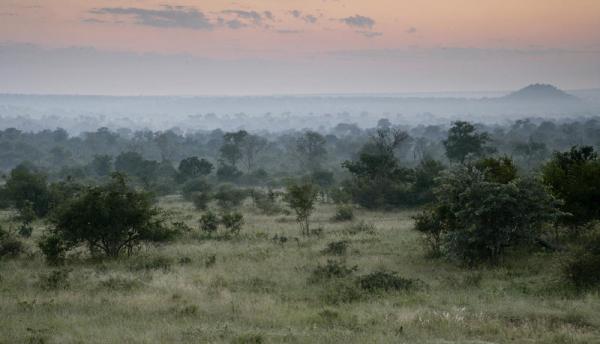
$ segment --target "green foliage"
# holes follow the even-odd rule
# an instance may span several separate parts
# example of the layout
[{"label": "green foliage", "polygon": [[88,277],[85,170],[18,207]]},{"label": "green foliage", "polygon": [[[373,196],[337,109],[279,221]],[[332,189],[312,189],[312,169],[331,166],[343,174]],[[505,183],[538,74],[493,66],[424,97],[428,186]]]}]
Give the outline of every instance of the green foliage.
[{"label": "green foliage", "polygon": [[283,210],[277,202],[277,198],[275,193],[273,190],[269,190],[266,193],[254,188],[250,193],[253,200],[255,206],[262,212],[267,215],[274,215],[283,212]]},{"label": "green foliage", "polygon": [[579,290],[585,290],[600,287],[600,223],[594,225],[590,225],[590,229],[584,232],[577,245],[570,253],[563,271],[565,277],[569,281]]},{"label": "green foliage", "polygon": [[457,162],[464,163],[468,156],[473,156],[478,157],[483,155],[490,150],[484,145],[491,140],[487,133],[477,133],[475,128],[471,123],[463,121],[456,121],[448,133],[448,138],[443,143],[446,149],[446,154],[449,160]]},{"label": "green foliage", "polygon": [[411,192],[414,198],[413,202],[416,204],[425,204],[434,200],[433,190],[438,186],[437,179],[445,168],[445,166],[440,162],[430,158],[425,158],[419,162],[418,166],[414,170],[414,181],[411,187]]},{"label": "green foliage", "polygon": [[296,140],[296,150],[300,155],[303,162],[307,168],[314,171],[319,169],[322,161],[327,153],[325,146],[326,142],[325,138],[319,133],[312,131],[308,131]]},{"label": "green foliage", "polygon": [[288,185],[284,199],[288,205],[296,214],[296,220],[300,225],[302,234],[306,235],[310,235],[310,227],[309,219],[313,211],[318,192],[317,188],[311,183],[305,182],[306,183],[296,184],[292,183]]},{"label": "green foliage", "polygon": [[37,216],[42,217],[48,214],[51,208],[51,195],[47,185],[46,176],[25,165],[21,164],[12,170],[6,182],[5,186],[8,197],[19,211],[26,211],[28,207],[31,207]]},{"label": "green foliage", "polygon": [[116,171],[135,177],[142,181],[145,185],[149,185],[151,181],[155,178],[159,168],[159,162],[152,160],[146,160],[138,153],[129,151],[120,154],[116,157],[115,166]]},{"label": "green foliage", "polygon": [[517,179],[505,184],[487,180],[485,173],[473,166],[457,166],[442,177],[436,193],[436,201],[433,206],[433,210],[427,210],[417,218],[416,229],[426,234],[427,240],[434,253],[438,253],[443,245],[445,254],[469,265],[484,261],[496,263],[503,257],[506,248],[533,242],[541,233],[544,224],[553,221],[559,216],[558,203],[545,189],[540,183],[532,179]]},{"label": "green foliage", "polygon": [[210,174],[214,168],[213,164],[208,161],[204,159],[199,159],[196,157],[188,157],[190,158],[183,159],[180,163],[178,169],[180,180],[187,180],[192,178],[196,178],[206,176]]},{"label": "green foliage", "polygon": [[516,179],[517,177],[517,168],[514,163],[513,160],[506,156],[498,158],[489,157],[485,158],[478,161],[474,164],[476,168],[483,172],[487,181],[492,182],[506,184]]},{"label": "green foliage", "polygon": [[111,182],[103,186],[90,187],[79,196],[59,208],[56,215],[51,220],[54,226],[52,230],[54,236],[60,237],[68,250],[84,243],[93,253],[98,250],[111,257],[116,257],[125,250],[129,253],[142,242],[164,241],[170,239],[173,233],[163,227],[158,209],[154,207],[148,194],[137,191],[127,186],[123,177],[115,173]]},{"label": "green foliage", "polygon": [[206,210],[211,199],[211,195],[209,193],[205,192],[196,192],[192,194],[192,202],[197,210]]},{"label": "green foliage", "polygon": [[0,226],[0,258],[7,257],[15,257],[23,253],[25,250],[23,243],[16,238],[13,234],[8,232],[4,230]]},{"label": "green foliage", "polygon": [[360,288],[368,292],[385,291],[408,291],[416,288],[423,282],[416,280],[404,278],[396,275],[396,273],[383,271],[379,271],[358,277],[358,284]]},{"label": "green foliage", "polygon": [[345,255],[347,251],[349,245],[349,241],[335,241],[327,244],[327,246],[322,252],[323,254],[330,255]]},{"label": "green foliage", "polygon": [[221,222],[223,225],[231,234],[238,235],[244,223],[243,215],[239,212],[233,212],[229,213],[226,213],[221,216]]},{"label": "green foliage", "polygon": [[326,264],[317,266],[312,272],[311,276],[308,280],[312,283],[325,281],[336,278],[342,278],[347,277],[353,274],[359,267],[355,266],[348,267],[345,263],[334,260],[328,260]]},{"label": "green foliage", "polygon": [[564,201],[562,208],[563,211],[571,215],[563,218],[564,223],[575,225],[580,225],[592,220],[600,219],[600,174],[600,159],[592,147],[587,146],[581,147],[573,146],[569,152],[555,153],[552,160],[545,165],[542,170],[543,182],[550,187],[553,194]]},{"label": "green foliage", "polygon": [[227,210],[240,207],[245,199],[248,197],[248,193],[246,190],[237,188],[230,184],[222,184],[214,194],[214,198],[222,209]]},{"label": "green foliage", "polygon": [[332,220],[341,222],[344,221],[352,221],[354,218],[354,211],[353,206],[345,204],[347,205],[338,205],[336,208],[336,212],[332,219]]},{"label": "green foliage", "polygon": [[111,172],[113,165],[113,157],[109,155],[94,155],[93,159],[90,166],[94,174],[99,177],[104,177],[108,176]]},{"label": "green foliage", "polygon": [[58,265],[64,262],[68,248],[60,236],[54,233],[45,235],[38,243],[38,246],[42,252],[46,259],[47,263],[54,265]]},{"label": "green foliage", "polygon": [[243,157],[242,148],[242,144],[244,140],[248,135],[247,131],[241,130],[240,131],[227,133],[223,136],[223,144],[220,149],[220,154],[223,160],[227,162],[229,166],[235,168],[239,160]]},{"label": "green foliage", "polygon": [[216,214],[210,211],[204,213],[199,220],[200,228],[203,231],[207,233],[211,234],[217,231],[219,224],[219,219]]},{"label": "green foliage", "polygon": [[216,172],[218,180],[222,182],[234,182],[238,181],[243,174],[236,166],[227,164],[220,164]]},{"label": "green foliage", "polygon": [[194,194],[199,193],[210,194],[212,187],[204,178],[196,178],[186,181],[182,186],[181,190],[183,198],[192,202]]}]

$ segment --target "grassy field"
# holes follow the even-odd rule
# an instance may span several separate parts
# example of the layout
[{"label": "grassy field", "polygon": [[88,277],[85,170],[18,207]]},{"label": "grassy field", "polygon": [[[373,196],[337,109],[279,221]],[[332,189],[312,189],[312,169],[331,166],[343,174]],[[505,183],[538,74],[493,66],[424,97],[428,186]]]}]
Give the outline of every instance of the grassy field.
[{"label": "grassy field", "polygon": [[[335,207],[320,204],[313,218],[313,228],[322,227],[322,233],[309,238],[301,237],[293,216],[268,216],[259,214],[249,206],[244,207],[245,225],[240,236],[232,239],[220,237],[206,238],[199,232],[197,223],[200,213],[176,197],[161,199],[161,207],[172,211],[176,219],[185,222],[194,229],[176,242],[157,247],[147,246],[133,256],[114,260],[71,259],[64,267],[48,267],[34,244],[44,225],[37,223],[33,238],[27,240],[29,253],[19,258],[0,260],[0,343],[600,343],[600,295],[593,293],[578,295],[564,291],[559,275],[560,256],[534,252],[526,258],[510,259],[500,268],[485,267],[472,270],[461,268],[444,261],[428,258],[417,233],[412,230],[411,212],[378,212],[356,211],[355,222],[331,222]],[[379,270],[393,271],[402,277],[421,280],[415,289],[407,291],[369,292],[360,289],[354,281],[357,277]],[[329,258],[357,268],[350,276],[322,281],[310,281],[314,268],[326,263]],[[348,250],[340,256],[322,252],[332,241],[348,241]],[[10,214],[4,212],[1,220],[4,228],[11,227]]]}]

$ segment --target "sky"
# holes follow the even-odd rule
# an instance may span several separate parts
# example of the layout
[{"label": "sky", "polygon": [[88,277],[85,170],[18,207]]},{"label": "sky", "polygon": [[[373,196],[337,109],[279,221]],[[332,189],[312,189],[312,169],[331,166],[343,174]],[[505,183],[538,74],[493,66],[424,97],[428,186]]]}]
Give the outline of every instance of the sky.
[{"label": "sky", "polygon": [[566,89],[600,88],[600,0],[240,0],[236,1],[216,0],[128,0],[0,0],[0,93],[140,95],[228,95],[432,92],[449,91],[489,91],[517,89],[531,83],[551,83]]}]

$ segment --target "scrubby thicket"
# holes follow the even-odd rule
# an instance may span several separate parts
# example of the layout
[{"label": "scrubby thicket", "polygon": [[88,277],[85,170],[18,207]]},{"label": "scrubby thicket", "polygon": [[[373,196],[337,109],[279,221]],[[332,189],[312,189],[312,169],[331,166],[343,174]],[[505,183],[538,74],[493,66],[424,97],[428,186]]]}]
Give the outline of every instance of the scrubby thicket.
[{"label": "scrubby thicket", "polygon": [[[503,269],[523,272],[519,264],[541,256],[557,265],[544,271],[553,282],[553,293],[576,299],[590,297],[598,308],[597,294],[600,286],[600,160],[600,118],[566,122],[524,120],[502,126],[488,127],[460,121],[445,126],[401,127],[382,119],[377,128],[363,129],[344,122],[328,132],[305,131],[274,133],[223,132],[219,130],[182,134],[175,131],[153,132],[110,131],[104,128],[72,138],[63,130],[24,133],[12,128],[0,132],[0,168],[5,171],[0,188],[1,225],[0,230],[0,259],[11,262],[43,256],[47,269],[58,269],[40,278],[39,286],[44,290],[68,289],[70,266],[102,264],[102,271],[116,261],[130,262],[132,271],[169,270],[174,261],[159,258],[146,260],[147,253],[182,246],[185,252],[192,245],[206,249],[205,241],[229,249],[245,242],[255,254],[243,263],[258,266],[278,247],[282,260],[288,247],[305,260],[317,254],[328,258],[326,262],[309,259],[307,265],[293,267],[311,290],[318,289],[319,302],[334,306],[378,300],[382,296],[427,294],[438,283],[420,274],[400,275],[401,268],[390,269],[390,265],[366,268],[348,263],[349,256],[361,263],[359,246],[379,241],[379,248],[361,248],[369,251],[380,250],[405,258],[406,238],[418,237],[421,248],[414,246],[411,261],[397,261],[393,264],[410,264],[420,255],[423,265],[452,267],[462,272]],[[413,232],[386,231],[384,243],[376,226],[363,220],[375,216],[404,218],[411,213]],[[142,282],[117,278],[101,282],[117,290],[134,289]],[[320,316],[333,326],[342,321],[336,311],[324,310]],[[208,269],[217,264],[218,252],[203,258],[202,268]],[[253,287],[262,290],[275,289],[269,283],[257,278]],[[203,310],[185,307],[178,310],[180,316],[191,316]],[[239,342],[262,342],[262,335],[250,335]],[[479,287],[482,276],[459,284]],[[179,265],[189,265],[193,259],[186,256],[178,258]],[[296,233],[276,230],[296,226]],[[311,249],[327,240],[325,248]],[[325,218],[321,209],[332,209]],[[402,326],[393,335],[402,336]],[[0,282],[7,270],[1,270]],[[285,301],[291,296],[279,295]]]}]

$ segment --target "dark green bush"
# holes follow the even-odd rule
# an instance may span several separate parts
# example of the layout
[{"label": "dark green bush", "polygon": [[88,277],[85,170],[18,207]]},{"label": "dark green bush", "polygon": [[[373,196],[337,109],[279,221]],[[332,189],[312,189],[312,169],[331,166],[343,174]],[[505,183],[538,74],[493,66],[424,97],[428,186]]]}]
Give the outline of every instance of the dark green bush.
[{"label": "dark green bush", "polygon": [[336,209],[336,213],[331,220],[340,222],[345,221],[352,221],[354,218],[354,210],[352,206],[350,205],[345,204],[343,205],[338,205]]},{"label": "dark green bush", "polygon": [[210,234],[216,232],[218,228],[219,224],[219,220],[217,216],[217,215],[210,211],[209,211],[204,214],[203,214],[199,220],[200,228],[203,231]]},{"label": "dark green bush", "polygon": [[211,199],[211,195],[207,192],[196,192],[192,194],[191,199],[194,205],[197,210],[206,210]]},{"label": "dark green bush", "polygon": [[349,245],[348,241],[335,241],[327,244],[327,246],[322,252],[323,254],[332,255],[342,255],[346,254]]},{"label": "dark green bush", "polygon": [[238,235],[244,222],[243,215],[239,212],[233,212],[229,213],[226,213],[221,216],[221,222],[224,226],[231,234]]},{"label": "dark green bush", "polygon": [[204,178],[194,178],[184,183],[181,190],[183,198],[187,200],[191,201],[194,194],[197,193],[201,193],[210,194],[212,187]]},{"label": "dark green bush", "polygon": [[600,287],[600,224],[596,224],[592,229],[582,235],[580,242],[572,251],[564,267],[563,273],[567,279],[579,290],[583,290]]},{"label": "dark green bush", "polygon": [[63,262],[66,256],[67,248],[65,244],[61,238],[57,235],[53,234],[47,234],[38,242],[38,246],[44,255],[48,263],[52,264],[57,265]]},{"label": "dark green bush", "polygon": [[4,230],[0,226],[0,258],[5,257],[15,257],[23,253],[25,250],[23,243],[16,238],[13,234],[8,232]]},{"label": "dark green bush", "polygon": [[218,205],[224,210],[228,210],[240,207],[242,203],[248,195],[248,192],[245,190],[237,188],[230,184],[222,184],[214,195]]},{"label": "dark green bush", "polygon": [[311,276],[309,281],[313,283],[328,280],[335,278],[342,278],[347,277],[353,274],[359,268],[356,266],[348,267],[345,263],[333,260],[328,260],[326,264],[317,266],[312,272]]}]

